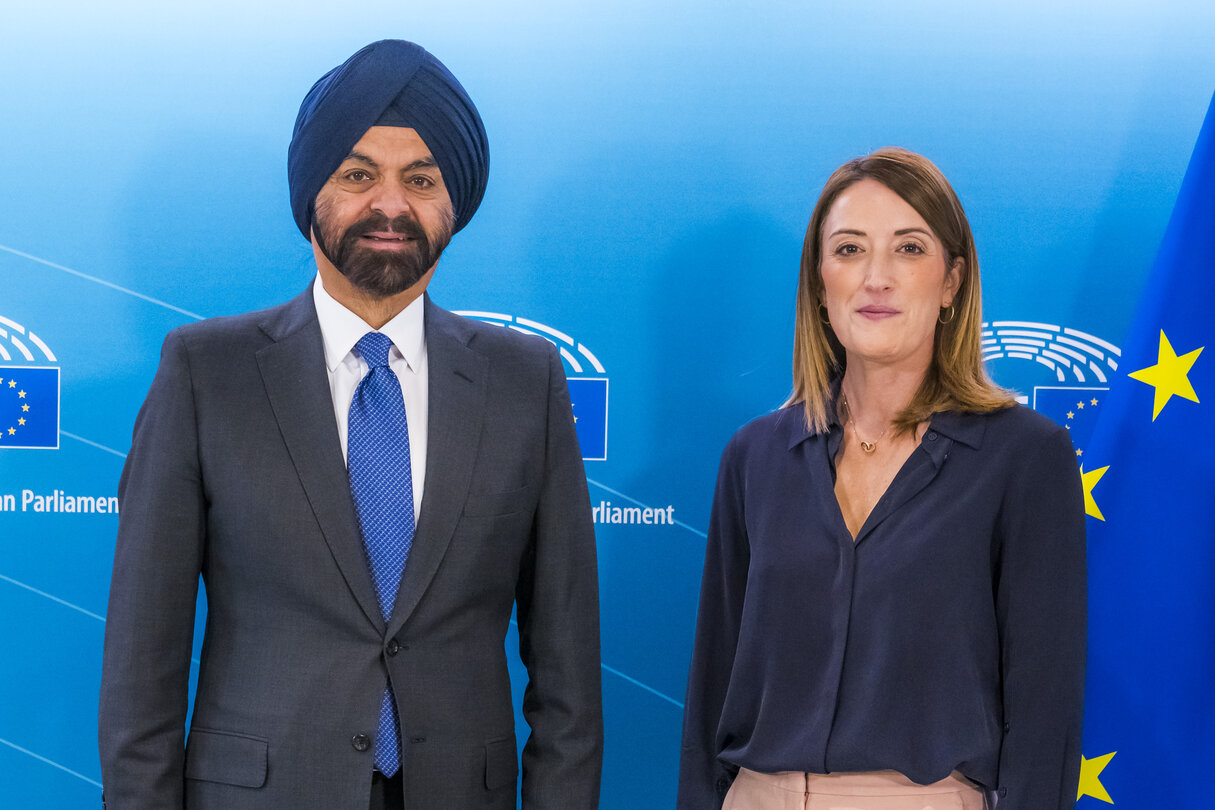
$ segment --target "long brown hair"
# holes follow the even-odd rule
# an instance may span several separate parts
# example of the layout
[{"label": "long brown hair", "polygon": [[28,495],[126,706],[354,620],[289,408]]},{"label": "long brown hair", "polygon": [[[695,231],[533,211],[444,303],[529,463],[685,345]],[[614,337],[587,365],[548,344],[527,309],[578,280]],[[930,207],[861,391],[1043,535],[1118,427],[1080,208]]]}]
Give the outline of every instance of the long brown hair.
[{"label": "long brown hair", "polygon": [[845,352],[825,316],[821,270],[821,231],[826,216],[841,193],[861,179],[874,179],[896,193],[924,219],[946,250],[946,268],[961,259],[959,288],[950,309],[943,310],[935,331],[932,362],[914,397],[895,420],[896,431],[909,431],[933,413],[945,410],[987,412],[1012,405],[1013,395],[992,383],[983,365],[981,350],[981,292],[978,261],[972,233],[961,203],[940,170],[925,157],[898,147],[887,147],[845,163],[830,176],[817,201],[804,240],[796,303],[792,394],[786,404],[803,403],[808,427],[824,432],[830,423],[831,382],[845,369]]}]

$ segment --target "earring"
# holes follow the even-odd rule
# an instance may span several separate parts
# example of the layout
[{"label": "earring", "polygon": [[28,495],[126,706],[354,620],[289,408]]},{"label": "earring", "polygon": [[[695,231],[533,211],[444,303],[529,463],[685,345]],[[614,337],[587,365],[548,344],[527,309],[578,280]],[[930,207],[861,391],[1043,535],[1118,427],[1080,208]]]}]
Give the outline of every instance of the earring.
[{"label": "earring", "polygon": [[824,304],[819,304],[819,313],[820,321],[823,325],[830,326],[829,314]]},{"label": "earring", "polygon": [[[955,307],[951,304],[948,308],[949,317],[946,319],[942,319],[940,312],[938,316],[938,322],[944,325],[952,322],[956,316]],[[946,308],[942,308],[943,312]]]}]

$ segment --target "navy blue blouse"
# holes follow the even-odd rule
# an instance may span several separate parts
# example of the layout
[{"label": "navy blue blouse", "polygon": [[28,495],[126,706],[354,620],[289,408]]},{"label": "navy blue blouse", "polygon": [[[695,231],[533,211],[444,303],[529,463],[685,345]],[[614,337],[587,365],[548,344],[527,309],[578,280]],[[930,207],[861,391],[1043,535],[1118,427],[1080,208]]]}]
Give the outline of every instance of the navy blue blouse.
[{"label": "navy blue blouse", "polygon": [[723,453],[711,518],[684,724],[677,807],[686,810],[719,808],[739,766],[761,772],[800,771],[819,773],[895,770],[924,785],[957,771],[999,795],[999,810],[1061,810],[1074,806],[1079,772],[1086,620],[1085,520],[1078,462],[1066,431],[1021,405],[986,414],[939,413],[853,540],[834,495],[835,461],[844,434],[838,423],[822,434],[807,429],[800,404],[757,419],[736,433]]}]

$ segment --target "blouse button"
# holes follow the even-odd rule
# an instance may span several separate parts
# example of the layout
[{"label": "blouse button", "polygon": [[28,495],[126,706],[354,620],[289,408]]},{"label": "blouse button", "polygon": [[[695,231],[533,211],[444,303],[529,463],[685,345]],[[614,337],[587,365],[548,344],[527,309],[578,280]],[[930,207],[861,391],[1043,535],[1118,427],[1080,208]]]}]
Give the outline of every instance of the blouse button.
[{"label": "blouse button", "polygon": [[937,434],[931,431],[926,434],[925,438],[929,441],[935,441],[937,438]]}]

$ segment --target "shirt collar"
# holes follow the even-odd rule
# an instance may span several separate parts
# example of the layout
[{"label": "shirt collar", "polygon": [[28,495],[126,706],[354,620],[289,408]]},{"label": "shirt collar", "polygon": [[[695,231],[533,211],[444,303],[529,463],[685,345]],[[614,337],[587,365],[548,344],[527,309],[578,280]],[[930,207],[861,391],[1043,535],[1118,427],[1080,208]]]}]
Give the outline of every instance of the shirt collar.
[{"label": "shirt collar", "polygon": [[[816,435],[827,435],[832,456],[837,450],[842,432],[838,416],[837,402],[842,381],[838,377],[831,382],[827,406],[828,427],[826,431],[818,431],[808,426],[804,417],[804,403],[797,402],[784,409],[797,419],[790,434],[789,449]],[[928,429],[976,449],[980,447],[986,424],[983,414],[957,411],[943,411],[932,414]]]},{"label": "shirt collar", "polygon": [[[837,402],[842,382],[842,377],[836,377],[830,383],[826,405],[827,427],[826,431],[820,431],[810,426],[806,420],[804,403],[799,401],[786,406],[783,410],[788,416],[782,415],[781,419],[792,418],[789,440],[789,449],[812,437],[820,435],[828,436],[829,441],[832,433],[837,433],[840,426],[837,409]],[[838,438],[832,445],[832,450],[838,450]]]},{"label": "shirt collar", "polygon": [[421,358],[424,351],[424,296],[420,296],[378,330],[373,329],[366,322],[335,299],[325,290],[319,274],[313,283],[313,298],[323,339],[326,364],[330,372],[334,372],[352,351],[356,343],[368,332],[377,331],[387,336],[413,371],[419,371]]},{"label": "shirt collar", "polygon": [[928,428],[955,441],[976,449],[980,447],[986,426],[985,415],[981,413],[957,411],[941,411],[933,414]]}]

